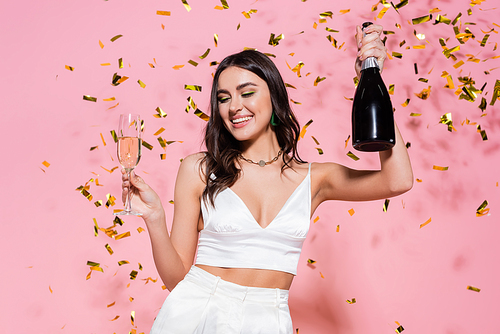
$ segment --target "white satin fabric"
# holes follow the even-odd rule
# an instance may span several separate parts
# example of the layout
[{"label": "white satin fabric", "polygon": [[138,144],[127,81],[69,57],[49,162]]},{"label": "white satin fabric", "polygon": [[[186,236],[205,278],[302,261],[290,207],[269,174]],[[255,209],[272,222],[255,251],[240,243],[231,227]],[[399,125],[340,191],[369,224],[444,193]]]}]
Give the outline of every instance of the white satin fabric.
[{"label": "white satin fabric", "polygon": [[193,265],[185,278],[174,288],[167,298],[157,316],[150,334],[293,334],[293,328],[288,306],[288,290],[248,287],[225,281]]}]

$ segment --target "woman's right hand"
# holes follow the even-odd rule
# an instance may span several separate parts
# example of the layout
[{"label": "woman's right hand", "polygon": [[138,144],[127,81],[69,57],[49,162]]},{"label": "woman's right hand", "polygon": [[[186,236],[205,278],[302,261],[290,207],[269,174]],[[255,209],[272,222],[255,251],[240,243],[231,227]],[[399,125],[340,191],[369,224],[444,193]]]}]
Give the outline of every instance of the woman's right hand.
[{"label": "woman's right hand", "polygon": [[149,185],[145,183],[143,179],[132,171],[130,175],[130,181],[127,174],[123,168],[122,171],[122,201],[125,203],[128,191],[131,191],[130,195],[131,205],[134,211],[141,213],[143,219],[147,222],[158,218],[165,213],[164,212],[160,198],[157,194]]}]

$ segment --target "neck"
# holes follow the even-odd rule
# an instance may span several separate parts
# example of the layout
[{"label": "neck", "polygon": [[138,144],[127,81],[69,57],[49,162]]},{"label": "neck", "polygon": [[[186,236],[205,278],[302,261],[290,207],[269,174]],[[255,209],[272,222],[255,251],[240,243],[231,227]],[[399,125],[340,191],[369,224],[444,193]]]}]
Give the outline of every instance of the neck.
[{"label": "neck", "polygon": [[256,161],[263,160],[268,161],[274,158],[279,153],[280,149],[277,138],[273,131],[271,135],[251,142],[250,141],[240,142],[241,154],[246,158]]}]

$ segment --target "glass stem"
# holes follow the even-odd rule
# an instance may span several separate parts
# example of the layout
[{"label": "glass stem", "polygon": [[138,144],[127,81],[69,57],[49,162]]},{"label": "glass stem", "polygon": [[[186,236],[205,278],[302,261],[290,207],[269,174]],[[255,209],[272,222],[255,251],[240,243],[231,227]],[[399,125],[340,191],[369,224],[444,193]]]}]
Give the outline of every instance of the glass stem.
[{"label": "glass stem", "polygon": [[128,187],[126,201],[125,206],[125,210],[126,212],[130,212],[131,210],[131,185],[130,178],[131,174],[129,170],[127,170],[127,176],[129,181],[129,185]]}]

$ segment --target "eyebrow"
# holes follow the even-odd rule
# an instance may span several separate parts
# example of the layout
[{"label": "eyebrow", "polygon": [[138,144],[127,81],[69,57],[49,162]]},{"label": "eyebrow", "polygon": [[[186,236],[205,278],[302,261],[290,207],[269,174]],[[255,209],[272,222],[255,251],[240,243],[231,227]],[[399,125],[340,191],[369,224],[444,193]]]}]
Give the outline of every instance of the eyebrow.
[{"label": "eyebrow", "polygon": [[[236,88],[236,90],[240,90],[246,87],[251,86],[256,86],[258,85],[252,82],[244,82],[246,83],[239,84]],[[225,93],[228,94],[230,93],[226,90],[224,89],[219,89],[217,92],[217,94]]]}]

